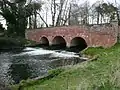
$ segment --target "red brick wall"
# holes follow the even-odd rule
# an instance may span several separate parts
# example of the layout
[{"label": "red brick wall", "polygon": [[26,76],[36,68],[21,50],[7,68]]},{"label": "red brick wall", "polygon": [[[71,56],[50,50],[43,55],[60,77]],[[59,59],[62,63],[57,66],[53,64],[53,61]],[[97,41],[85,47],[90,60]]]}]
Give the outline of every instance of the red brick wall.
[{"label": "red brick wall", "polygon": [[60,36],[64,38],[66,42],[68,47],[70,46],[70,43],[72,39],[76,37],[80,37],[84,39],[86,42],[88,46],[99,46],[108,47],[112,46],[116,43],[116,39],[114,31],[115,31],[115,29],[111,27],[101,27],[97,28],[91,27],[91,28],[76,26],[69,26],[64,27],[61,27],[47,28],[32,30],[30,30],[26,31],[26,38],[37,42],[39,43],[41,38],[42,37],[46,37],[49,41],[50,44],[52,44],[52,40],[55,38],[53,37]]}]

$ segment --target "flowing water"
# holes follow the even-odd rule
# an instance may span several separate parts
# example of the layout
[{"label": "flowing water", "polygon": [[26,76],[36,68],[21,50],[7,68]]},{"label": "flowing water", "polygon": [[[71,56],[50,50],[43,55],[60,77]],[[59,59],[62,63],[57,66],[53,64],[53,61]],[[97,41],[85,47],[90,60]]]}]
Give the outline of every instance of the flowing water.
[{"label": "flowing water", "polygon": [[1,52],[0,55],[0,81],[2,81],[6,83],[11,84],[19,83],[20,80],[25,80],[29,78],[34,78],[40,76],[46,75],[49,72],[47,71],[55,68],[58,67],[73,64],[71,65],[76,64],[83,61],[83,60],[80,59],[78,54],[77,53],[63,50],[48,50],[41,48],[32,48],[28,47],[18,52],[17,51],[15,52],[12,51],[8,52]]}]

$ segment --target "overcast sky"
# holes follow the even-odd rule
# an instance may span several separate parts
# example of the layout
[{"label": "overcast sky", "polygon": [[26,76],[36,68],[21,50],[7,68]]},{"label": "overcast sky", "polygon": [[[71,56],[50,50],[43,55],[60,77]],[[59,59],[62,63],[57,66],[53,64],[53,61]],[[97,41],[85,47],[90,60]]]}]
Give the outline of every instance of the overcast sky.
[{"label": "overcast sky", "polygon": [[[97,1],[104,2],[109,2],[115,4],[115,1],[118,3],[116,4],[120,6],[120,0],[79,0],[79,4],[80,3],[84,3],[82,2],[89,1],[91,6],[93,4]],[[0,20],[1,23],[4,24],[5,27],[5,21],[2,21]],[[51,18],[48,18],[48,22],[50,19]],[[46,15],[41,15],[44,16]],[[36,0],[38,1],[40,0]],[[44,1],[46,0],[42,0]],[[73,0],[73,1],[74,1],[75,0]],[[77,1],[78,1],[78,0],[77,0]]]},{"label": "overcast sky", "polygon": [[[93,3],[97,1],[100,1],[111,2],[115,3],[115,0],[88,0],[92,3]],[[116,0],[116,2],[120,2],[120,0]]]},{"label": "overcast sky", "polygon": [[[106,2],[110,2],[115,4],[115,0],[88,0],[91,4],[96,3],[94,2],[99,1],[104,2],[102,1]],[[117,4],[120,4],[120,0],[116,0]],[[87,0],[84,0],[85,1]],[[82,0],[82,1],[83,1],[83,0]]]},{"label": "overcast sky", "polygon": [[[115,3],[115,0],[69,0],[73,2],[78,2],[78,4],[81,4],[84,3],[87,1],[90,3],[91,6],[93,4],[97,2],[100,2],[100,3],[106,2],[107,3],[107,2],[113,3],[114,5],[116,5]],[[48,25],[51,24],[53,22],[51,21],[52,19],[51,19],[51,13],[50,10],[47,12],[47,23],[48,23]],[[43,16],[44,20],[46,20],[45,14],[46,14],[46,11],[41,12],[42,17]],[[119,4],[120,7],[120,0],[116,0],[116,3]],[[50,0],[49,0],[49,2],[48,2],[48,0],[43,0],[43,1],[46,1],[46,3],[50,3]],[[48,5],[45,5],[45,8],[47,6],[48,7]],[[118,5],[117,5],[118,6]],[[38,19],[39,20],[39,19]],[[40,23],[41,23],[41,22]]]}]

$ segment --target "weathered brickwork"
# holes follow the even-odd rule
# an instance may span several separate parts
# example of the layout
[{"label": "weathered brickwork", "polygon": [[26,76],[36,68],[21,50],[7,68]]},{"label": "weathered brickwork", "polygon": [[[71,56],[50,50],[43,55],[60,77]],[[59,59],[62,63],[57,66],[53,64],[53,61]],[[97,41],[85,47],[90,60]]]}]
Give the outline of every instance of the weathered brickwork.
[{"label": "weathered brickwork", "polygon": [[92,27],[91,28],[76,26],[66,26],[62,27],[57,27],[51,28],[47,28],[32,30],[27,30],[26,33],[26,38],[37,42],[40,43],[41,43],[40,41],[42,37],[46,37],[48,40],[50,45],[52,45],[53,40],[56,36],[60,36],[65,40],[67,47],[70,47],[71,41],[72,39],[76,37],[80,37],[85,40],[85,43],[86,41],[88,47],[96,47],[98,46],[109,47],[113,46],[116,42],[117,41],[116,34],[115,35],[116,29],[113,27],[98,27],[100,28]]}]

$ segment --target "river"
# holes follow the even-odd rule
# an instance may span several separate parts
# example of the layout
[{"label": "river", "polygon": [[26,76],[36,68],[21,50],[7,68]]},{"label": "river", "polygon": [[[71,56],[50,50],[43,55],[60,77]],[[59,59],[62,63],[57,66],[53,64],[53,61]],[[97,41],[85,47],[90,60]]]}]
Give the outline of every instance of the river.
[{"label": "river", "polygon": [[29,78],[34,78],[40,76],[42,76],[48,74],[48,70],[54,69],[61,66],[69,65],[73,65],[81,62],[85,60],[80,59],[79,54],[78,54],[75,52],[68,51],[62,50],[49,50],[42,48],[37,47],[33,48],[29,47],[26,47],[26,48],[20,51],[16,51],[2,52],[0,54],[0,81],[1,81],[8,84],[15,84],[20,82],[20,80],[25,80]]}]

